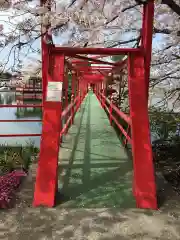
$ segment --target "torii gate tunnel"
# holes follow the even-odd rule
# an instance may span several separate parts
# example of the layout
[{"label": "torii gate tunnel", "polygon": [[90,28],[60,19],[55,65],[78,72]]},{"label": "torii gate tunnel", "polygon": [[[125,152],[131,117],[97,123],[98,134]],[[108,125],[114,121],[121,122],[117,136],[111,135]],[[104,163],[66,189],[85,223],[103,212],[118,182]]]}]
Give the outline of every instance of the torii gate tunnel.
[{"label": "torii gate tunnel", "polygon": [[[47,32],[45,38],[42,36],[42,67],[43,89],[43,118],[40,150],[33,206],[45,205],[43,206],[53,207],[55,203],[55,197],[57,189],[58,175],[57,173],[59,148],[62,135],[66,133],[70,125],[73,124],[74,115],[81,104],[88,91],[89,84],[94,84],[94,91],[102,106],[109,112],[110,120],[115,122],[126,138],[127,142],[132,145],[133,165],[134,171],[132,188],[136,202],[137,208],[144,208],[157,209],[157,202],[155,178],[150,134],[150,130],[148,112],[148,96],[152,41],[154,6],[154,0],[149,0],[143,7],[143,16],[140,47],[136,48],[82,48],[62,47],[47,43],[47,38],[52,41],[51,35]],[[111,102],[110,104],[105,92],[106,77],[111,73],[118,70],[119,72],[127,65],[128,73],[129,103],[130,105],[130,116],[122,112]],[[107,62],[99,59],[105,56],[112,56],[115,55],[127,55],[126,60],[121,61],[114,63]],[[131,137],[123,128],[112,114],[112,109],[114,109],[118,115],[126,121],[131,131]],[[72,91],[71,103],[68,103],[67,89],[68,73],[71,71],[72,77],[71,83]],[[62,111],[62,94],[65,98],[65,111]],[[65,119],[66,123],[62,129],[61,118]],[[91,57],[87,57],[87,55],[95,55]],[[91,63],[100,64],[95,66]],[[72,61],[68,61],[71,57]]]}]

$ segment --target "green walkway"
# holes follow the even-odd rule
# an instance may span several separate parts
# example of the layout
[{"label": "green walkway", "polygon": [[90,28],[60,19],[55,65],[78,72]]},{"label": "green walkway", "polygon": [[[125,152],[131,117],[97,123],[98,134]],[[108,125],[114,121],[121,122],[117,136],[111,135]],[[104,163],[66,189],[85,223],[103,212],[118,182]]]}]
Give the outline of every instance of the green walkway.
[{"label": "green walkway", "polygon": [[76,115],[74,124],[70,129],[61,146],[59,156],[59,183],[60,191],[63,195],[65,200],[61,207],[82,207],[89,208],[96,207],[100,208],[105,207],[117,207],[128,208],[135,207],[135,202],[132,193],[132,161],[129,160],[113,128],[110,126],[109,121],[105,112],[101,107],[99,102],[93,93],[89,93],[81,106],[81,108]]}]

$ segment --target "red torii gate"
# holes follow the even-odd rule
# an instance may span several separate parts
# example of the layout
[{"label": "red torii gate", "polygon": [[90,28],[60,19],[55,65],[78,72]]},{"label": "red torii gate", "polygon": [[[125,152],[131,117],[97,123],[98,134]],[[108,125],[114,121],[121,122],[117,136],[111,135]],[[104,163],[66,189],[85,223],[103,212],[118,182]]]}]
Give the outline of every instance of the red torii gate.
[{"label": "red torii gate", "polygon": [[[48,45],[42,36],[42,68],[43,90],[43,106],[44,104],[41,144],[35,189],[33,206],[43,205],[50,207],[54,206],[55,202],[55,196],[57,188],[57,180],[58,176],[57,172],[59,147],[60,141],[60,133],[62,129],[61,123],[62,111],[62,103],[61,99],[62,85],[65,80],[64,72],[65,62],[65,56],[87,60],[93,60],[76,54],[109,55],[127,55],[128,67],[128,80],[129,90],[130,112],[132,139],[132,146],[134,173],[133,190],[138,208],[144,208],[157,209],[157,202],[155,178],[151,145],[148,112],[148,98],[149,82],[152,42],[153,23],[154,9],[154,1],[150,0],[143,5],[143,20],[141,36],[141,44],[139,48],[79,48],[57,47],[53,45]],[[51,99],[51,91],[58,92],[56,99]],[[94,62],[98,62],[102,61],[94,58]],[[75,79],[74,72],[72,78]],[[115,63],[113,67],[118,66]],[[45,35],[48,37],[48,33]]]}]

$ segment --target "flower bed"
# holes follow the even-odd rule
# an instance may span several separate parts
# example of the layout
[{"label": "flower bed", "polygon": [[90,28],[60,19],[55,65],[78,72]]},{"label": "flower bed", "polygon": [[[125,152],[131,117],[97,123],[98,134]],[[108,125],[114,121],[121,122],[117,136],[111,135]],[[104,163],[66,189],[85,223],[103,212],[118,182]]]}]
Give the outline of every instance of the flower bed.
[{"label": "flower bed", "polygon": [[30,144],[24,147],[18,146],[3,146],[5,145],[0,146],[0,208],[7,208],[14,202],[12,201],[15,197],[15,194],[21,182],[22,178],[26,177],[31,163],[35,161],[38,153],[38,149],[37,149],[32,145],[34,144]]},{"label": "flower bed", "polygon": [[20,184],[22,177],[28,176],[27,175],[24,171],[20,170],[14,170],[12,172],[0,177],[0,208],[5,208],[9,207],[10,203],[13,198],[16,191]]}]

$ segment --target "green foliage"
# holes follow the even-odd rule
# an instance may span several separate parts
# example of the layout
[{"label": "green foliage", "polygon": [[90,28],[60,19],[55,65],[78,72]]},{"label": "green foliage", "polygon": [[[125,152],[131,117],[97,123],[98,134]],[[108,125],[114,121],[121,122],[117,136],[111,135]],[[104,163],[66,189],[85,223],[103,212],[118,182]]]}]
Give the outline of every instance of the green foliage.
[{"label": "green foliage", "polygon": [[124,56],[125,55],[118,55],[116,56],[117,55],[111,57],[112,61],[117,62],[123,60]]},{"label": "green foliage", "polygon": [[72,89],[71,84],[72,86],[72,76],[69,72],[68,77],[68,101],[71,102],[71,97]]},{"label": "green foliage", "polygon": [[3,174],[9,172],[10,172],[15,169],[23,169],[26,171],[28,171],[29,167],[32,162],[34,157],[38,155],[39,149],[35,147],[33,141],[32,143],[31,141],[27,143],[27,146],[15,146],[1,145],[0,148],[0,173]]},{"label": "green foliage", "polygon": [[[16,112],[15,113],[16,117],[19,118],[35,117],[40,117],[38,118],[42,119],[42,109],[38,108],[28,109],[30,108],[17,108]],[[34,102],[38,103],[37,101]],[[28,101],[25,102],[28,103]],[[32,103],[32,101],[29,102]]]},{"label": "green foliage", "polygon": [[31,76],[29,79],[29,81],[34,81],[36,83],[42,82],[42,78],[41,77]]},{"label": "green foliage", "polygon": [[0,73],[0,78],[6,79],[10,79],[12,76],[12,74],[8,72],[4,72]]},{"label": "green foliage", "polygon": [[160,110],[162,109],[158,109],[154,108],[151,112],[150,115],[151,131],[157,135],[159,139],[166,139],[173,136],[175,134],[177,126],[177,123],[180,122],[180,114],[173,113],[169,112],[170,113]]},{"label": "green foliage", "polygon": [[[72,88],[72,76],[70,72],[68,75],[68,101],[71,102]],[[75,92],[76,94],[77,83],[76,81],[75,88]]]}]

